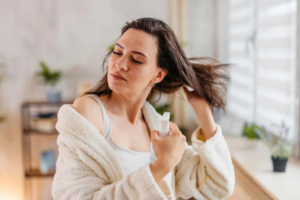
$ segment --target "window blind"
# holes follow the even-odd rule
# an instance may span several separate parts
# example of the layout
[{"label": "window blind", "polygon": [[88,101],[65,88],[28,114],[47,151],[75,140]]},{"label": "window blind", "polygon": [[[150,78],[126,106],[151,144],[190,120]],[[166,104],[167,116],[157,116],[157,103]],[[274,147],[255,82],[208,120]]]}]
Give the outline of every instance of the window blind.
[{"label": "window blind", "polygon": [[293,139],[296,135],[297,128],[296,115],[297,113],[296,90],[296,22],[297,0],[230,0],[229,7],[229,60],[233,65],[230,70],[231,82],[228,89],[227,102],[227,111],[249,122],[255,122],[264,126],[275,134],[279,132],[274,125],[280,125],[283,121],[290,129],[289,139]]},{"label": "window blind", "polygon": [[227,100],[227,111],[247,121],[253,121],[254,117],[254,75],[255,71],[254,64],[254,48],[253,43],[254,23],[253,19],[254,11],[253,0],[231,0],[229,4],[229,61],[232,65],[231,64],[230,74],[231,80],[228,87]]},{"label": "window blind", "polygon": [[296,12],[297,8],[296,4],[296,0],[257,0],[256,6],[257,10],[256,39],[255,37],[256,51],[256,66],[257,70],[256,85],[256,114],[255,121],[259,124],[264,125],[275,134],[279,131],[274,126],[273,124],[280,125],[283,120],[287,126],[290,127],[290,140],[295,136],[296,116],[296,93],[295,89],[296,79],[295,63],[296,59]]}]

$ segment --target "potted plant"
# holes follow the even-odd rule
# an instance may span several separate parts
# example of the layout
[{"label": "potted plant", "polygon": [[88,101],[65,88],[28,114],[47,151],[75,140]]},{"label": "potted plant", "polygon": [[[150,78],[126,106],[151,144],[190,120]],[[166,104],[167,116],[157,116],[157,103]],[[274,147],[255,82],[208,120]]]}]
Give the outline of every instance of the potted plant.
[{"label": "potted plant", "polygon": [[287,140],[288,130],[289,132],[289,127],[286,126],[284,122],[282,122],[281,126],[277,126],[275,127],[279,129],[279,134],[278,136],[273,134],[268,131],[267,131],[263,126],[261,131],[261,129],[255,129],[257,133],[262,139],[269,147],[271,152],[271,157],[273,164],[273,171],[276,172],[285,172],[288,159],[292,152],[292,149],[293,143]]},{"label": "potted plant", "polygon": [[52,103],[56,103],[61,101],[61,93],[59,89],[55,87],[61,77],[61,72],[59,71],[51,71],[49,67],[45,64],[46,63],[42,61],[39,63],[42,70],[38,72],[37,71],[36,76],[44,78],[43,79],[45,84],[48,86],[47,91],[47,98],[48,102]]},{"label": "potted plant", "polygon": [[262,130],[262,128],[254,123],[246,123],[243,129],[243,133],[242,134],[243,136],[248,138],[248,139],[253,141],[255,140],[259,140],[260,138],[260,137],[256,132],[255,130],[257,129]]}]

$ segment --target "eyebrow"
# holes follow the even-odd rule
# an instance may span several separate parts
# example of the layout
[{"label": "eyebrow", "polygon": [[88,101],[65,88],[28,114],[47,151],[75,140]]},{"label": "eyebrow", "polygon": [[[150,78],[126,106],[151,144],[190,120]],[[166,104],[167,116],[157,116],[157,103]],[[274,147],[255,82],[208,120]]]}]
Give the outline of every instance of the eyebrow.
[{"label": "eyebrow", "polygon": [[[138,54],[143,56],[147,58],[148,60],[147,56],[140,52],[136,51],[132,51],[132,53]],[[123,49],[125,48],[121,45],[117,43],[115,45],[119,46],[119,47]]]}]

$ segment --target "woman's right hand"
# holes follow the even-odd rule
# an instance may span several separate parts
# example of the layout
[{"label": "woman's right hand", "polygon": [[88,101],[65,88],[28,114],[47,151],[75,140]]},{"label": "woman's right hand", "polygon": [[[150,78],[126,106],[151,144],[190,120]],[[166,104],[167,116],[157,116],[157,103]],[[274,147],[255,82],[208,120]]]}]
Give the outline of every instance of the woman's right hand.
[{"label": "woman's right hand", "polygon": [[161,137],[159,136],[159,132],[155,130],[151,132],[151,141],[153,144],[154,151],[157,157],[157,159],[150,167],[156,181],[159,181],[179,163],[183,154],[186,143],[186,138],[181,132],[178,127],[175,123],[169,122],[170,130],[170,135],[169,135],[165,137]]}]

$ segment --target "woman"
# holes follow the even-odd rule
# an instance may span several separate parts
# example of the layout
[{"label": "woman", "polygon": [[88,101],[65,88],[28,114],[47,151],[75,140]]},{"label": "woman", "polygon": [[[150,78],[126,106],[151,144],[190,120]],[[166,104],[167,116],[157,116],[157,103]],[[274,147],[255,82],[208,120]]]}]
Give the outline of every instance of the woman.
[{"label": "woman", "polygon": [[[163,22],[157,19],[149,18],[142,18],[126,24],[122,29],[122,33],[113,50],[105,57],[109,59],[107,72],[97,86],[76,100],[73,105],[65,104],[60,108],[56,127],[60,134],[58,138],[59,153],[56,172],[52,187],[53,199],[174,199],[175,197],[203,199],[223,199],[232,194],[235,181],[234,170],[227,145],[222,135],[221,128],[215,123],[211,112],[213,107],[224,108],[224,101],[225,83],[228,79],[223,70],[224,66],[213,61],[209,64],[196,64],[197,59],[187,59],[172,30]],[[170,122],[170,134],[163,138],[158,135],[159,115],[147,100],[152,98],[154,90],[170,94],[185,85],[192,87],[195,91],[184,90],[188,100],[194,109],[200,125],[192,135],[192,146],[186,145],[186,138],[181,133],[176,124]],[[155,163],[149,164],[151,144],[157,157]],[[163,177],[172,173],[172,185],[167,184]]]}]

